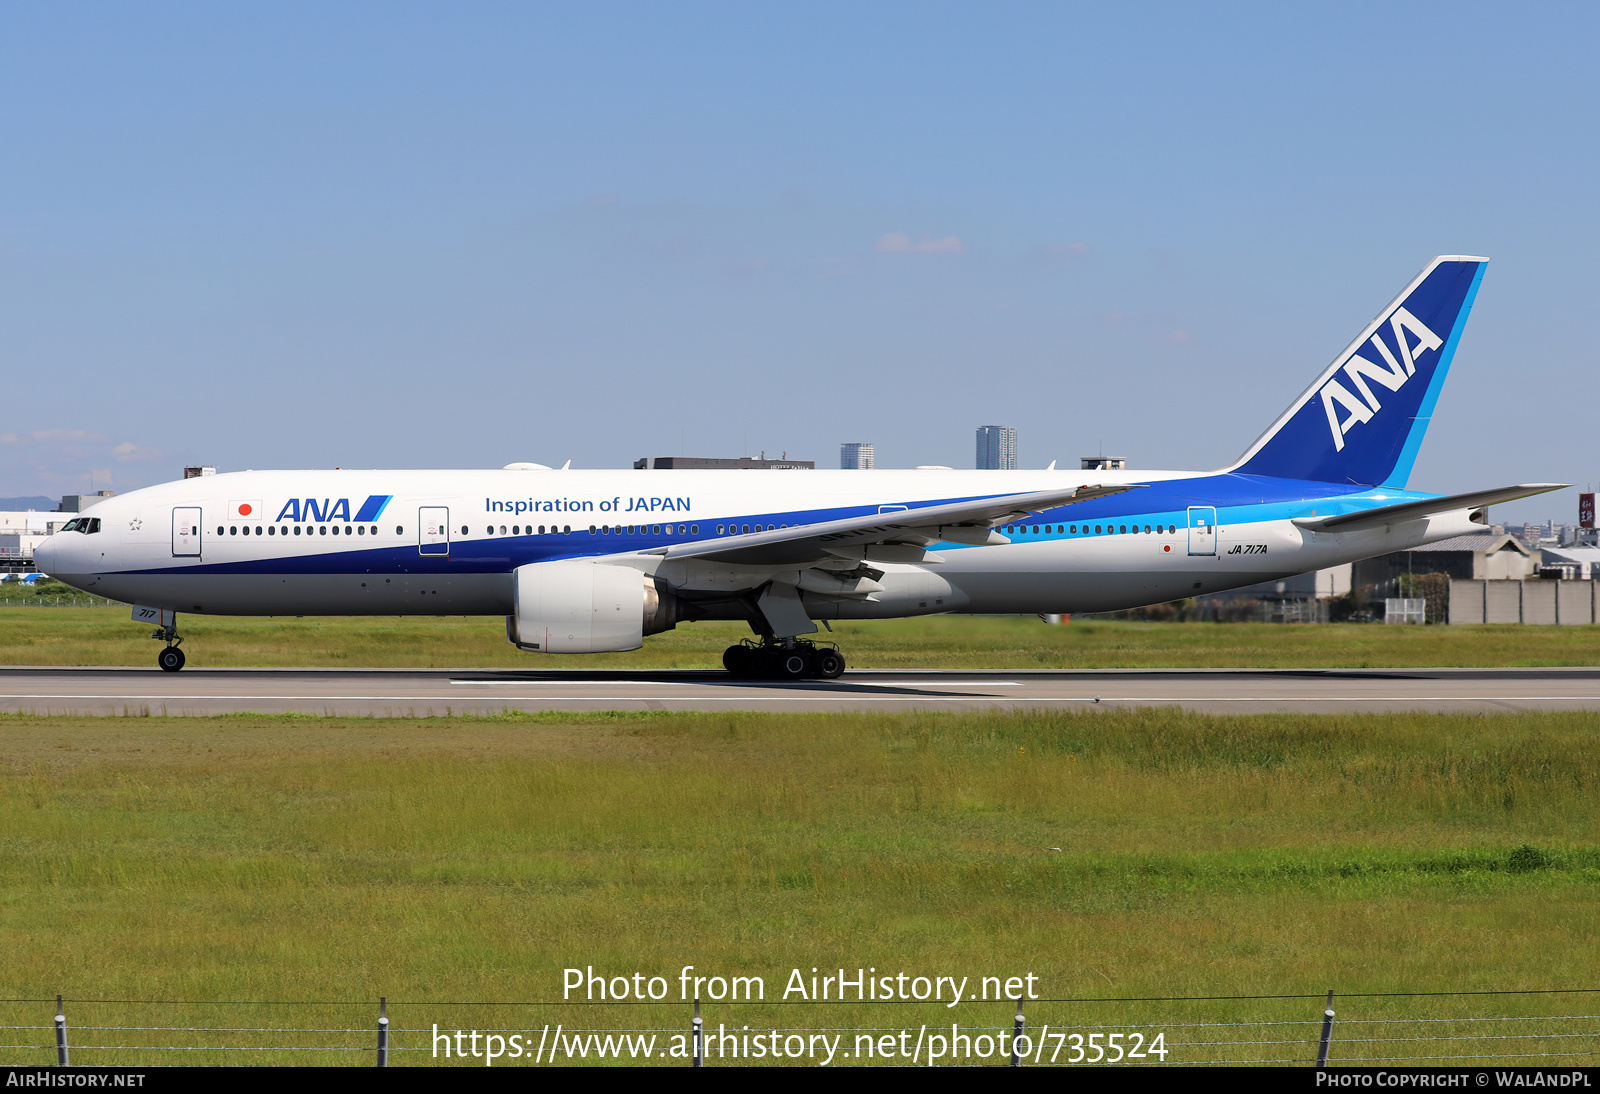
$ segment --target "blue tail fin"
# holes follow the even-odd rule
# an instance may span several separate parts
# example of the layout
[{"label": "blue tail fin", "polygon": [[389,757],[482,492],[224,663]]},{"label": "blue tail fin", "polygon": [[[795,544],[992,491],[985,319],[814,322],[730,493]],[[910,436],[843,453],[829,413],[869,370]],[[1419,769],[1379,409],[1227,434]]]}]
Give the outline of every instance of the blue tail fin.
[{"label": "blue tail fin", "polygon": [[1442,256],[1433,260],[1254,444],[1229,472],[1404,488],[1488,260],[1474,257]]}]

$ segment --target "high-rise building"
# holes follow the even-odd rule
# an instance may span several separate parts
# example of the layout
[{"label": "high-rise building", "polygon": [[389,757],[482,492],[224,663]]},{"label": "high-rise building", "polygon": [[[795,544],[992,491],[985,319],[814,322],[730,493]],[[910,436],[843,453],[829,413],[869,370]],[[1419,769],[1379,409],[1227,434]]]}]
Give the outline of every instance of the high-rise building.
[{"label": "high-rise building", "polygon": [[1017,469],[1017,432],[1014,428],[995,425],[986,425],[978,428],[976,435],[976,468],[981,469]]},{"label": "high-rise building", "polygon": [[874,447],[872,443],[856,442],[842,443],[840,465],[842,469],[874,469]]}]

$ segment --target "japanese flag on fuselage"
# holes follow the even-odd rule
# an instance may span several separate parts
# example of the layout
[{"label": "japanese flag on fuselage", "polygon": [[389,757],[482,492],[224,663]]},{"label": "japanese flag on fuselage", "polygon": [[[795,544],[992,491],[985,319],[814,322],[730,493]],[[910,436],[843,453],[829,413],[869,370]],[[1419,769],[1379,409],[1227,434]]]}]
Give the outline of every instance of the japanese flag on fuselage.
[{"label": "japanese flag on fuselage", "polygon": [[262,519],[262,503],[258,500],[232,500],[230,504],[229,520],[241,520]]}]

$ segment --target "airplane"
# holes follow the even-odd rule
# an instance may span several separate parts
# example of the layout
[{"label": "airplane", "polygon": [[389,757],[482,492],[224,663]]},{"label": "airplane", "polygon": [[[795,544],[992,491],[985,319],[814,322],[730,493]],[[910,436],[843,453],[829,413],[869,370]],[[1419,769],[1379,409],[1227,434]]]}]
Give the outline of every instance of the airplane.
[{"label": "airplane", "polygon": [[1406,489],[1409,476],[1488,260],[1465,255],[1434,258],[1232,465],[1209,471],[1043,470],[577,470],[520,462],[499,470],[249,471],[185,479],[105,499],[35,549],[37,568],[78,589],[133,605],[133,619],[153,623],[160,669],[177,672],[185,663],[177,615],[504,615],[509,641],[527,652],[571,654],[636,650],[646,637],[698,620],[745,620],[755,636],[727,649],[723,666],[737,676],[835,679],[847,668],[842,650],[810,638],[820,622],[961,613],[1092,613],[1134,608],[1291,576],[1475,531],[1486,523],[1485,506],[1562,488],[1562,484],[1524,484],[1441,497]]}]

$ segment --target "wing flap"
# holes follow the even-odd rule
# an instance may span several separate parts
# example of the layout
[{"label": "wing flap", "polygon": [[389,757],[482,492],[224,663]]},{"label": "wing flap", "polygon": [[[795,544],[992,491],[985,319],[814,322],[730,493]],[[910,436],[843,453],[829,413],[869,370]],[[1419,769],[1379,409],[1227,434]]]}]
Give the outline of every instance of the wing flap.
[{"label": "wing flap", "polygon": [[1138,484],[1084,484],[1068,490],[1040,491],[944,503],[846,518],[821,523],[703,540],[649,551],[673,559],[690,559],[758,566],[783,565],[807,566],[833,559],[863,557],[866,549],[876,545],[896,545],[918,549],[940,541],[970,544],[992,544],[1009,542],[992,528],[1041,511],[1110,496],[1141,488]]}]

